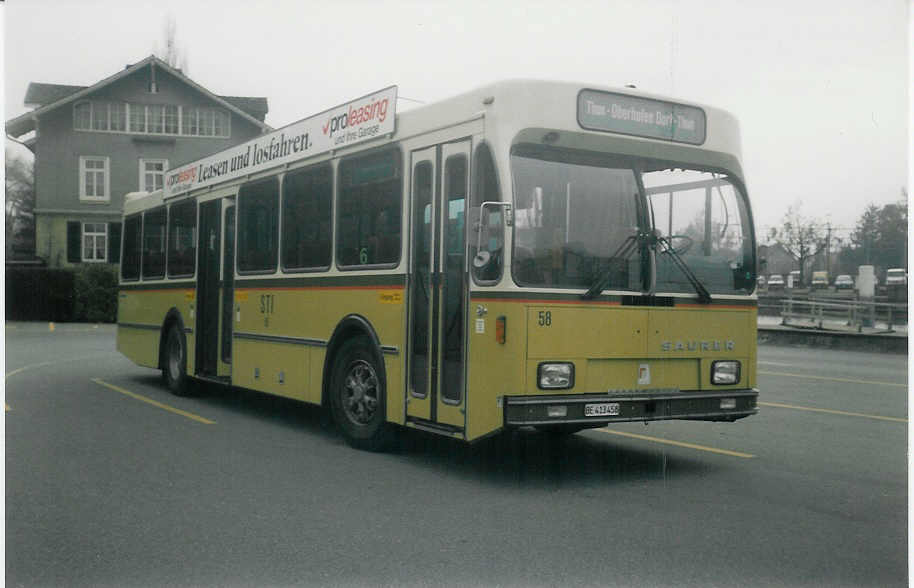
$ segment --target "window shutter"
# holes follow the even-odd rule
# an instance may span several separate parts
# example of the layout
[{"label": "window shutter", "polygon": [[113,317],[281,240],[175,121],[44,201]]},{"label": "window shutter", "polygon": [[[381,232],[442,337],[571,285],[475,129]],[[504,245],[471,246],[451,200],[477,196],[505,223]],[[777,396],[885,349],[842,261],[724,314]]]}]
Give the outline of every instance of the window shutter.
[{"label": "window shutter", "polygon": [[108,223],[108,263],[120,263],[121,232],[121,223]]},{"label": "window shutter", "polygon": [[67,261],[73,263],[79,263],[82,259],[82,238],[81,223],[78,221],[67,221]]}]

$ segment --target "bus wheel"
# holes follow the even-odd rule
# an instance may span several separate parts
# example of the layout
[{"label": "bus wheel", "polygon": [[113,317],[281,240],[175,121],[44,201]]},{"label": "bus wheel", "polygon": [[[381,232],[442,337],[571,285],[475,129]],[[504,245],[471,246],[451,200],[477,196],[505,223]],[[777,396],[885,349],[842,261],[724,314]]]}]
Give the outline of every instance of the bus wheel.
[{"label": "bus wheel", "polygon": [[348,341],[341,347],[334,364],[329,393],[330,407],[335,421],[350,445],[356,448],[372,451],[381,451],[388,448],[393,438],[393,428],[386,420],[386,393],[377,360],[366,338],[356,338]]},{"label": "bus wheel", "polygon": [[172,324],[167,333],[162,371],[163,379],[169,389],[175,394],[180,396],[187,395],[189,390],[189,382],[186,373],[187,358],[186,351],[186,341],[184,335],[180,330],[177,324]]}]

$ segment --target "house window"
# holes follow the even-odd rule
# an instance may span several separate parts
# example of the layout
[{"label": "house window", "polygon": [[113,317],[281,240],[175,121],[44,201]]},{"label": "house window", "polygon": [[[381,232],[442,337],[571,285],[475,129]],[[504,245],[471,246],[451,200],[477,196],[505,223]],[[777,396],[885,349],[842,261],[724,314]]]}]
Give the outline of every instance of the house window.
[{"label": "house window", "polygon": [[146,125],[146,108],[142,105],[129,104],[130,122],[130,132],[139,133],[146,133],[147,128]]},{"label": "house window", "polygon": [[209,109],[200,109],[199,116],[200,136],[212,136],[214,133],[213,111]]},{"label": "house window", "polygon": [[127,104],[122,102],[83,101],[74,105],[74,129],[79,130],[106,131],[125,131],[127,120]]},{"label": "house window", "polygon": [[74,128],[78,130],[87,130],[91,129],[91,118],[92,106],[91,102],[86,101],[77,103],[74,107]]},{"label": "house window", "polygon": [[226,138],[230,136],[230,116],[228,112],[217,108],[197,107],[180,107],[176,105],[155,105],[131,104],[120,102],[82,101],[74,105],[74,129],[83,131],[116,132],[215,137]]},{"label": "house window", "polygon": [[109,129],[108,118],[108,104],[103,102],[96,102],[91,103],[92,115],[92,129],[104,131]]},{"label": "house window", "polygon": [[229,135],[228,131],[229,127],[229,118],[228,113],[220,110],[214,110],[214,135],[220,137],[228,137]]},{"label": "house window", "polygon": [[126,119],[127,107],[125,103],[112,103],[109,105],[110,123],[110,130],[115,131],[126,131]]},{"label": "house window", "polygon": [[153,133],[160,134],[164,132],[164,107],[159,105],[155,105],[153,106],[147,106],[148,114],[148,132]]},{"label": "house window", "polygon": [[107,253],[108,223],[82,223],[82,262],[107,262]]},{"label": "house window", "polygon": [[178,134],[178,106],[174,105],[166,105],[164,108],[164,134]]},{"label": "house window", "polygon": [[110,199],[109,194],[109,157],[80,156],[79,161],[80,187],[80,199],[91,201],[107,201]]},{"label": "house window", "polygon": [[182,107],[182,134],[191,136],[230,137],[230,119],[227,112],[215,108],[193,107]]},{"label": "house window", "polygon": [[182,126],[181,133],[185,135],[198,135],[197,127],[197,109],[192,107],[182,107]]},{"label": "house window", "polygon": [[139,159],[139,189],[148,192],[159,190],[163,188],[164,173],[168,167],[168,161],[163,159]]}]

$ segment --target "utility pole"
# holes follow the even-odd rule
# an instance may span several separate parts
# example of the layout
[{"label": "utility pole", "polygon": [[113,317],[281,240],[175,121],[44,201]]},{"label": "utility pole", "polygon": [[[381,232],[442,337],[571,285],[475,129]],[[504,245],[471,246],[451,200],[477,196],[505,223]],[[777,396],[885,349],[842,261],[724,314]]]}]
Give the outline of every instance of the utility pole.
[{"label": "utility pole", "polygon": [[831,277],[830,264],[830,237],[832,228],[831,227],[830,222],[827,223],[826,246],[826,271],[828,276]]}]

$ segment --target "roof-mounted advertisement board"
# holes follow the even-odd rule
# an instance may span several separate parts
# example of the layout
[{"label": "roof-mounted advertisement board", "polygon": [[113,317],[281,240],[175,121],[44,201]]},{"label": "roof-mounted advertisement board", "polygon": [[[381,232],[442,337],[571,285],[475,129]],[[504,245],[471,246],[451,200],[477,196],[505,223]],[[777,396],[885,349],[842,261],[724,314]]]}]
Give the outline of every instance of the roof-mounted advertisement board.
[{"label": "roof-mounted advertisement board", "polygon": [[170,170],[165,174],[164,194],[166,198],[191,190],[230,180],[287,163],[345,147],[393,133],[395,129],[397,86],[391,86],[378,91],[199,160]]}]

